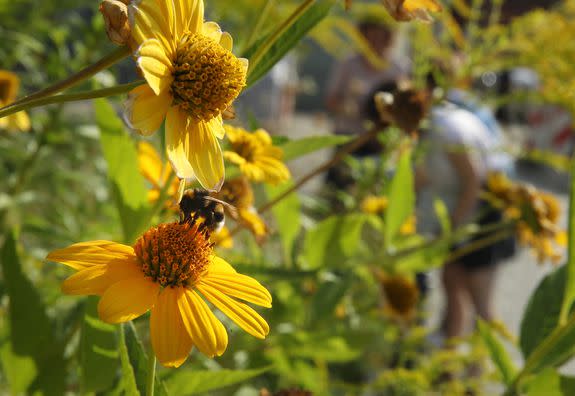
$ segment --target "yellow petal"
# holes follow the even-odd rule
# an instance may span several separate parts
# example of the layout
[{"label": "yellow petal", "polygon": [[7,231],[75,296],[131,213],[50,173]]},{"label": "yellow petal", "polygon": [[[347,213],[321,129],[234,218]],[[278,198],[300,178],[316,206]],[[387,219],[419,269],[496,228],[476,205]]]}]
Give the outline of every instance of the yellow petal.
[{"label": "yellow petal", "polygon": [[256,280],[248,276],[237,273],[232,274],[228,273],[219,273],[211,271],[199,282],[209,285],[227,295],[255,304],[269,308],[271,308],[272,297],[267,289]]},{"label": "yellow petal", "polygon": [[145,141],[140,141],[138,144],[138,166],[141,174],[155,187],[159,187],[161,182],[163,165],[158,153],[152,144]]},{"label": "yellow petal", "polygon": [[161,291],[156,302],[151,310],[150,325],[150,335],[153,348],[156,355],[161,364],[166,367],[179,367],[187,358],[193,346],[192,340],[183,323],[178,305],[178,300],[183,293],[183,287],[167,287]]},{"label": "yellow petal", "polygon": [[102,295],[108,287],[124,279],[140,277],[142,273],[138,265],[135,257],[127,259],[116,259],[108,264],[102,264],[89,267],[81,270],[66,279],[62,284],[62,290],[65,294],[76,295]]},{"label": "yellow petal", "polygon": [[148,39],[139,48],[137,54],[137,63],[140,68],[145,79],[156,95],[158,95],[169,87],[173,80],[173,68],[170,60],[166,55],[164,48],[157,39]]},{"label": "yellow petal", "polygon": [[213,256],[211,260],[211,264],[208,268],[208,273],[214,272],[219,273],[228,273],[232,274],[236,273],[235,269],[228,263],[223,259],[217,256]]},{"label": "yellow petal", "polygon": [[208,122],[199,122],[191,121],[188,126],[189,152],[187,153],[189,162],[194,171],[196,177],[200,183],[205,189],[213,191],[219,191],[224,181],[224,165],[222,152],[218,141],[215,134],[223,127],[221,123],[216,117]]},{"label": "yellow petal", "polygon": [[8,104],[12,102],[16,99],[19,88],[20,81],[18,76],[14,73],[10,71],[6,70],[0,70],[0,93],[2,94],[0,97],[0,102],[3,102],[4,104]]},{"label": "yellow petal", "polygon": [[143,0],[138,3],[132,1],[129,7],[129,14],[130,20],[135,22],[132,25],[132,35],[137,44],[140,45],[149,39],[158,39],[164,48],[168,58],[172,59],[175,54],[175,50],[177,41],[173,33],[173,8],[169,3],[164,0]]},{"label": "yellow petal", "polygon": [[97,240],[73,244],[67,248],[56,250],[48,254],[47,260],[61,263],[71,267],[77,270],[88,268],[95,265],[107,264],[116,259],[136,258],[132,247],[109,241]]},{"label": "yellow petal", "polygon": [[229,151],[224,151],[224,158],[229,161],[235,164],[240,166],[243,165],[246,161],[245,159],[235,152]]},{"label": "yellow petal", "polygon": [[31,129],[31,123],[26,111],[22,111],[11,115],[7,117],[8,119],[8,124],[9,124],[8,128],[25,132]]},{"label": "yellow petal", "polygon": [[191,337],[194,344],[203,354],[209,357],[219,356],[225,351],[228,341],[227,333],[223,325],[215,316],[204,301],[198,295],[195,291],[186,289],[183,294],[178,300],[178,304],[184,325]]},{"label": "yellow petal", "polygon": [[149,278],[142,275],[136,278],[129,278],[118,282],[109,287],[104,293],[98,304],[98,309],[99,317],[104,321],[110,323],[117,323],[129,321],[140,316],[149,310],[156,301],[160,286]]},{"label": "yellow petal", "polygon": [[222,35],[222,31],[218,24],[214,22],[205,22],[203,25],[203,34],[211,39],[216,42],[219,43]]},{"label": "yellow petal", "polygon": [[270,136],[265,130],[260,128],[256,130],[253,134],[253,135],[261,144],[266,145],[271,145],[272,141]]},{"label": "yellow petal", "polygon": [[414,11],[418,9],[422,9],[427,10],[433,12],[438,12],[442,10],[442,8],[440,4],[434,0],[405,0],[403,4],[403,8],[409,12]]},{"label": "yellow petal", "polygon": [[186,31],[192,32],[192,33],[200,31],[203,22],[204,14],[204,7],[203,0],[173,0],[175,9],[176,21],[176,32],[178,39]]},{"label": "yellow petal", "polygon": [[134,129],[139,133],[143,135],[150,135],[159,129],[171,104],[172,100],[171,94],[166,90],[157,95],[154,92],[148,85],[141,85],[129,92],[125,107],[126,119],[130,127]]},{"label": "yellow petal", "polygon": [[263,339],[269,332],[269,326],[265,320],[254,310],[250,307],[227,296],[211,286],[200,283],[195,286],[207,299],[245,331],[255,337]]},{"label": "yellow petal", "polygon": [[169,108],[166,118],[165,132],[166,134],[166,148],[168,157],[177,176],[181,179],[193,178],[194,172],[189,162],[187,153],[190,151],[189,145],[189,141],[186,136],[188,121],[188,117],[186,113],[182,111],[176,106]]},{"label": "yellow petal", "polygon": [[228,33],[227,32],[223,32],[220,38],[219,43],[222,47],[231,52],[233,48],[233,40],[232,36]]}]

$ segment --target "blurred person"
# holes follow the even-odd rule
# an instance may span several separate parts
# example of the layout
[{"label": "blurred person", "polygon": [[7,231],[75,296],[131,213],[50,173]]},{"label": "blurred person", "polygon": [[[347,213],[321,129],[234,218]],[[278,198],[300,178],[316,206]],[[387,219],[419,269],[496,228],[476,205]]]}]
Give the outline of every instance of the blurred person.
[{"label": "blurred person", "polygon": [[[388,27],[378,22],[367,20],[359,23],[358,28],[360,32],[369,44],[374,53],[381,57],[388,66],[382,69],[375,66],[362,54],[355,53],[336,65],[329,80],[326,102],[327,110],[332,114],[335,127],[334,134],[347,135],[356,135],[367,132],[365,108],[365,104],[371,91],[380,83],[393,83],[408,77],[409,71],[409,64],[398,59],[390,54],[394,39],[393,31]],[[329,170],[327,178],[329,182],[340,188],[344,188],[353,182],[346,176],[345,166],[341,165]],[[353,155],[362,157],[377,154],[381,151],[381,146],[376,138],[356,150]]]},{"label": "blurred person", "polygon": [[[492,224],[501,221],[501,214],[478,197],[489,172],[498,162],[492,160],[496,141],[488,126],[475,114],[456,101],[451,101],[449,93],[444,100],[431,108],[429,130],[422,137],[422,143],[428,147],[423,165],[418,171],[420,175],[419,180],[423,180],[419,200],[418,216],[423,227],[436,234],[439,227],[434,215],[433,204],[434,198],[441,198],[447,207],[453,229],[470,222],[476,222],[480,225]],[[495,317],[493,303],[493,294],[497,264],[501,258],[499,251],[501,244],[495,243],[475,250],[444,265],[442,271],[442,280],[446,297],[446,308],[443,326],[444,335],[448,338],[462,336],[468,327],[468,315],[473,307],[478,316],[487,321],[492,321]],[[456,251],[478,239],[487,238],[490,234],[483,235],[452,246],[452,251]],[[431,94],[436,85],[434,80],[431,76],[428,80],[428,89]]]}]

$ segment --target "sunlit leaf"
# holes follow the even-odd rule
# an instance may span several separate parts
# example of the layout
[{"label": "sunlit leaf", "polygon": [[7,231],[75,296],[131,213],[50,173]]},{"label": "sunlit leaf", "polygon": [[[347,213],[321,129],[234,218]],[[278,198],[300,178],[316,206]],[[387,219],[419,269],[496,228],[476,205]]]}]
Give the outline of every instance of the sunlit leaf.
[{"label": "sunlit leaf", "polygon": [[510,384],[516,374],[516,368],[502,342],[500,341],[487,323],[479,319],[478,322],[478,326],[479,332],[489,352],[492,359],[499,371],[503,380],[506,384]]},{"label": "sunlit leaf", "polygon": [[566,268],[565,291],[563,296],[563,300],[561,304],[560,321],[561,323],[565,323],[570,309],[575,299],[575,160],[573,160],[572,166],[569,208],[568,223],[568,252]]},{"label": "sunlit leaf", "polygon": [[402,153],[399,161],[396,172],[392,180],[388,197],[389,201],[389,205],[385,213],[385,243],[387,247],[391,246],[401,227],[414,211],[415,201],[414,182],[411,161],[411,151],[407,150]]},{"label": "sunlit leaf", "polygon": [[[297,193],[293,192],[277,204],[272,207],[272,213],[274,214],[275,222],[279,236],[281,240],[284,255],[284,259],[287,263],[291,262],[291,255],[295,239],[298,235],[300,230],[300,213],[301,209],[299,199]],[[268,196],[268,200],[272,200],[283,192],[290,188],[293,185],[290,181],[277,186],[266,185],[266,192]]]},{"label": "sunlit leaf", "polygon": [[344,144],[352,140],[352,136],[327,135],[325,136],[312,136],[294,140],[290,140],[280,145],[284,153],[284,160],[288,161],[316,151],[322,149]]},{"label": "sunlit leaf", "polygon": [[262,368],[246,370],[230,370],[226,369],[214,371],[185,370],[181,369],[169,376],[166,381],[166,385],[171,395],[179,395],[183,396],[203,393],[220,389],[233,385],[242,383],[269,371],[272,367],[268,366]]},{"label": "sunlit leaf", "polygon": [[104,99],[95,100],[96,120],[101,133],[101,142],[104,155],[108,165],[108,176],[110,180],[114,198],[118,208],[124,234],[124,240],[129,243],[133,242],[140,231],[147,226],[149,210],[144,180],[138,169],[137,152],[133,142],[110,103]]}]

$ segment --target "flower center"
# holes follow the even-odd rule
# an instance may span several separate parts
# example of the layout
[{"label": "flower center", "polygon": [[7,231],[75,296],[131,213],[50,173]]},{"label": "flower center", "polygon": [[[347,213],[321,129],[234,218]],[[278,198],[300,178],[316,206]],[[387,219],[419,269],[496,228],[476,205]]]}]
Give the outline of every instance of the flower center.
[{"label": "flower center", "polygon": [[175,223],[161,224],[150,229],[139,238],[134,247],[135,252],[141,266],[143,273],[164,287],[185,285],[195,283],[205,272],[209,264],[213,246],[210,242],[208,229],[193,218],[185,223]]},{"label": "flower center", "polygon": [[220,44],[205,36],[197,33],[187,33],[183,37],[177,48],[174,64],[174,80],[170,87],[175,103],[192,116],[199,120],[208,121],[223,112],[239,94],[246,83],[246,69],[242,62],[229,51],[223,48]]},{"label": "flower center", "polygon": [[233,151],[234,151],[248,162],[253,162],[256,152],[258,148],[257,144],[256,144],[250,140],[246,139],[241,140],[237,141],[232,144]]}]

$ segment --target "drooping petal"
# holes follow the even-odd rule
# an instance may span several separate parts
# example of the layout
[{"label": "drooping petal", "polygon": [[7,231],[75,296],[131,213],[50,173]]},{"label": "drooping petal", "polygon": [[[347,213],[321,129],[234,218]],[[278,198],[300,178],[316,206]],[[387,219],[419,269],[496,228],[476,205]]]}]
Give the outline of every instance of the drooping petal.
[{"label": "drooping petal", "polygon": [[213,287],[205,284],[199,283],[195,286],[202,294],[207,299],[245,331],[255,337],[263,339],[269,332],[269,326],[265,320],[254,310],[246,304],[237,301],[227,296]]},{"label": "drooping petal", "polygon": [[189,140],[186,136],[188,121],[188,117],[186,113],[180,110],[178,106],[173,106],[168,111],[166,118],[166,123],[165,127],[166,135],[166,148],[168,157],[177,176],[181,179],[185,179],[194,177],[194,171],[188,159],[189,145]]},{"label": "drooping petal", "polygon": [[208,273],[214,272],[219,273],[223,272],[224,273],[228,273],[232,274],[236,273],[235,269],[228,263],[223,259],[217,256],[213,256],[211,259],[211,263],[209,267],[208,268]]},{"label": "drooping petal", "polygon": [[272,298],[268,290],[256,280],[248,276],[237,273],[224,273],[210,272],[201,279],[200,283],[208,285],[227,295],[255,304],[269,308],[271,307]]},{"label": "drooping petal", "polygon": [[62,290],[65,294],[74,295],[102,295],[108,287],[124,279],[140,277],[142,273],[136,262],[136,257],[124,259],[116,259],[107,264],[95,265],[81,270],[66,279],[62,284]]},{"label": "drooping petal", "polygon": [[140,45],[149,39],[158,39],[165,50],[168,58],[172,59],[175,53],[176,45],[176,39],[174,38],[173,15],[173,6],[168,2],[161,0],[143,0],[138,3],[132,1],[129,7],[129,16],[131,23],[132,35],[137,44]]},{"label": "drooping petal", "polygon": [[214,22],[205,22],[203,25],[203,34],[211,39],[216,42],[219,43],[222,35],[222,31],[218,24]]},{"label": "drooping petal", "polygon": [[229,51],[232,51],[233,47],[233,40],[232,36],[228,33],[227,32],[223,32],[220,38],[219,42],[222,47]]},{"label": "drooping petal", "polygon": [[141,174],[156,188],[160,188],[160,183],[162,180],[162,176],[163,164],[156,150],[153,145],[145,141],[140,141],[138,144],[138,166]]},{"label": "drooping petal", "polygon": [[128,99],[125,105],[125,117],[130,127],[134,129],[139,133],[143,135],[150,135],[159,129],[167,113],[172,101],[172,97],[168,89],[157,95],[154,92],[148,85],[141,85],[132,90],[128,95]]},{"label": "drooping petal", "polygon": [[167,88],[169,87],[173,80],[173,68],[171,60],[167,56],[163,47],[158,39],[148,39],[139,48],[137,54],[137,63],[145,79],[156,95],[158,95]]},{"label": "drooping petal", "polygon": [[151,310],[150,325],[150,333],[152,345],[155,353],[161,364],[166,367],[179,367],[187,358],[193,346],[192,340],[183,323],[178,304],[178,300],[183,293],[183,287],[174,288],[168,286],[161,291],[156,302]]},{"label": "drooping petal", "polygon": [[78,270],[90,267],[96,265],[107,264],[114,260],[118,259],[135,258],[135,254],[133,248],[129,246],[109,241],[100,240],[77,243],[62,249],[56,250],[48,254],[46,259],[51,261],[58,262]]},{"label": "drooping petal", "polygon": [[129,278],[118,282],[109,287],[104,293],[99,301],[98,308],[99,317],[104,321],[110,323],[119,323],[129,321],[140,316],[150,309],[156,301],[160,287],[161,286],[142,274],[136,278]]},{"label": "drooping petal", "polygon": [[221,123],[215,118],[207,122],[189,122],[187,136],[189,144],[188,160],[199,182],[206,190],[219,191],[224,181],[224,165],[222,151],[215,134],[221,127]]},{"label": "drooping petal", "polygon": [[228,340],[227,333],[224,326],[215,316],[200,296],[194,290],[185,289],[184,293],[178,300],[178,304],[184,325],[191,337],[194,344],[203,354],[209,357],[218,356],[224,352],[227,346]]}]

